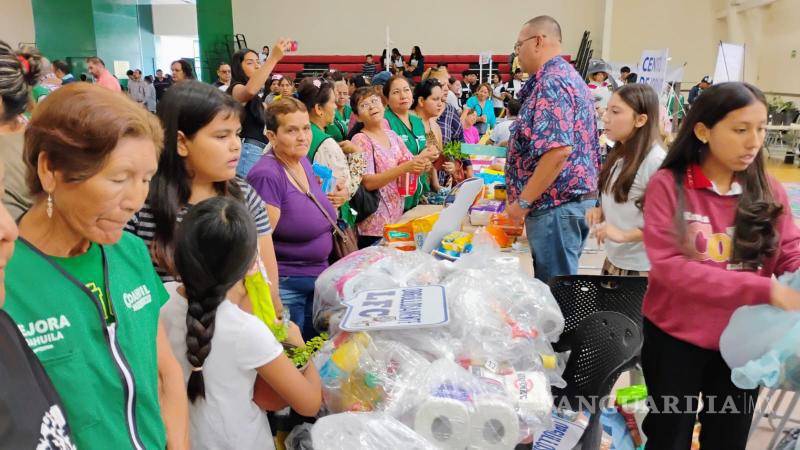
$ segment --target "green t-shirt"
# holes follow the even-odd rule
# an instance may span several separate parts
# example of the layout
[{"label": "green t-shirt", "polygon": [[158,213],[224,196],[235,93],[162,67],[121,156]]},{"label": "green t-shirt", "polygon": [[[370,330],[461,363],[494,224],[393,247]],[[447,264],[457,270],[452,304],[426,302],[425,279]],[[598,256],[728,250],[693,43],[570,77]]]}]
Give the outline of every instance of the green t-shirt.
[{"label": "green t-shirt", "polygon": [[78,256],[66,258],[58,257],[52,257],[56,262],[69,273],[86,286],[98,299],[101,302],[106,322],[110,323],[115,321],[113,309],[108,300],[103,273],[102,254],[100,248],[97,244],[92,243],[86,253]]},{"label": "green t-shirt", "polygon": [[349,105],[345,105],[344,110],[344,114],[341,113],[337,107],[335,114],[334,122],[325,128],[325,132],[333,138],[337,143],[346,139],[348,131],[350,118],[352,114],[352,109]]},{"label": "green t-shirt", "polygon": [[[157,335],[160,308],[169,297],[153,268],[148,250],[142,240],[129,233],[124,233],[118,243],[110,245],[92,245],[87,253],[73,258],[54,259],[45,255],[21,238],[17,240],[14,255],[7,267],[5,310],[15,321],[29,346],[40,360],[62,400],[78,448],[99,450],[123,448],[163,449],[166,445],[165,429],[161,418],[158,391]],[[106,294],[107,306],[103,306],[93,291],[85,286],[90,283]],[[109,324],[106,320],[106,310],[113,312],[115,320]]]},{"label": "green t-shirt", "polygon": [[[418,155],[427,145],[427,139],[424,124],[420,118],[412,114],[408,115],[411,125],[411,129],[393,112],[387,108],[385,114],[387,120],[392,131],[397,133],[410,152],[414,155]],[[424,173],[419,176],[417,189],[415,195],[405,197],[405,202],[404,209],[407,211],[417,206],[422,195],[430,191],[430,186],[427,174]]]}]

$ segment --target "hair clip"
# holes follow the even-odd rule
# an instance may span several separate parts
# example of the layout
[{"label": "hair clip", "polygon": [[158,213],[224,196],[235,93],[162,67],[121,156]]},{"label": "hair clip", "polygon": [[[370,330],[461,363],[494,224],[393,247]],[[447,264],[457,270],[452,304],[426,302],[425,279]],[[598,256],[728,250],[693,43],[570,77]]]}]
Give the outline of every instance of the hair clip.
[{"label": "hair clip", "polygon": [[29,61],[24,57],[20,55],[17,55],[17,59],[18,59],[22,67],[23,71],[24,74],[28,74],[31,70]]},{"label": "hair clip", "polygon": [[319,89],[320,87],[321,89],[322,84],[321,80],[318,79],[314,79],[313,82],[314,86]]}]

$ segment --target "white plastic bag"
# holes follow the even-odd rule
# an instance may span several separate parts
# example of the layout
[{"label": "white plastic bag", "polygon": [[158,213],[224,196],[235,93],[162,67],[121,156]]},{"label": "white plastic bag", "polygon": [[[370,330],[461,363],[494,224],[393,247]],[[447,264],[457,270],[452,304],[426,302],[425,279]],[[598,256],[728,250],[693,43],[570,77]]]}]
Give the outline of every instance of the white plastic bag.
[{"label": "white plastic bag", "polygon": [[323,417],[316,422],[311,431],[311,435],[315,450],[354,450],[359,449],[382,450],[395,450],[399,449],[418,450],[437,450],[434,446],[408,427],[387,414],[381,413],[342,413]]},{"label": "white plastic bag", "polygon": [[752,389],[760,385],[770,388],[800,389],[800,312],[789,312],[767,305],[741,307],[735,311],[720,340],[720,350],[724,359],[732,370],[732,381],[742,389]]}]

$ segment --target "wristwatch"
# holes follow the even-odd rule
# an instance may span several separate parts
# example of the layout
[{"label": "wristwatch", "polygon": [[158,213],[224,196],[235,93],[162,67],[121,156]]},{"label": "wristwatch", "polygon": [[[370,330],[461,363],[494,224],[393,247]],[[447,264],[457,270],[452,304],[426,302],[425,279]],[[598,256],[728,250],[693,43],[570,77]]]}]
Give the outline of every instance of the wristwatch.
[{"label": "wristwatch", "polygon": [[519,206],[523,209],[531,209],[532,207],[532,202],[529,202],[520,198],[519,198],[517,202]]}]

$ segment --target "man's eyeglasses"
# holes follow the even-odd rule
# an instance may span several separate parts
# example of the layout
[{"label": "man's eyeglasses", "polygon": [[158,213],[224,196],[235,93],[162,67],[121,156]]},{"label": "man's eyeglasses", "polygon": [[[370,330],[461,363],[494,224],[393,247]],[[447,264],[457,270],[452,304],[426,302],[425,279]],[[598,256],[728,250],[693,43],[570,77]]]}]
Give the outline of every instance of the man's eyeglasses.
[{"label": "man's eyeglasses", "polygon": [[514,51],[517,53],[524,43],[532,39],[539,37],[543,39],[547,37],[546,35],[536,35],[523,39],[525,40],[515,42],[514,47]]}]

